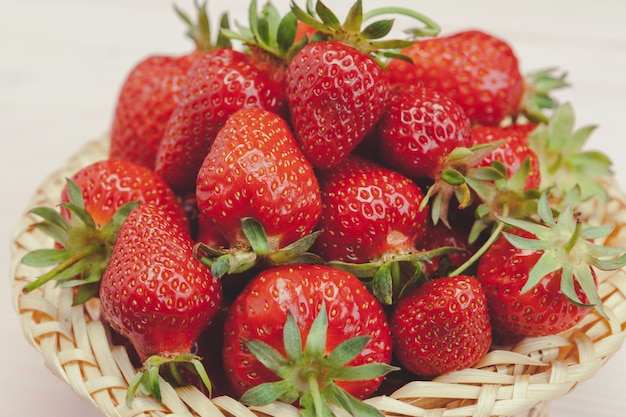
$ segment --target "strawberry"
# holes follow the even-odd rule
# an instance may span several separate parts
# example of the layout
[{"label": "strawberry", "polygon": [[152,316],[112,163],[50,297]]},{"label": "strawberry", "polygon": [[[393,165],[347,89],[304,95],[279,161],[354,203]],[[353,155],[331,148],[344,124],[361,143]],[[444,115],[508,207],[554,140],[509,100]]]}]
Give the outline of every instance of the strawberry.
[{"label": "strawberry", "polygon": [[432,377],[473,366],[488,352],[492,338],[485,294],[480,282],[469,276],[455,276],[435,279],[424,284],[408,293],[400,299],[391,315],[390,322],[395,355],[404,368],[420,376]]},{"label": "strawberry", "polygon": [[595,268],[609,271],[626,265],[626,255],[623,250],[594,244],[591,240],[607,236],[613,228],[604,226],[592,227],[584,224],[574,216],[570,205],[555,218],[544,194],[538,204],[540,223],[502,217],[498,219],[511,227],[479,259],[477,277],[485,287],[494,331],[522,336],[542,336],[555,334],[573,327],[595,307],[601,315],[604,311],[597,289]]},{"label": "strawberry", "polygon": [[[246,218],[245,224],[253,223],[263,229],[258,231],[263,235],[264,255],[274,253],[310,234],[318,221],[321,211],[321,199],[318,181],[311,166],[304,157],[287,124],[279,115],[257,108],[243,108],[231,116],[217,136],[198,174],[197,191],[197,202],[200,212],[212,227],[216,227],[234,250],[254,246],[241,223]],[[237,265],[230,264],[231,272]]]},{"label": "strawberry", "polygon": [[187,74],[181,89],[179,102],[168,123],[157,153],[155,169],[174,190],[180,194],[194,190],[199,169],[217,134],[232,114],[243,107],[257,107],[280,113],[285,105],[282,85],[273,81],[270,74],[266,74],[251,64],[250,56],[238,51],[224,48],[207,53],[197,60]]},{"label": "strawberry", "polygon": [[[180,56],[153,55],[144,59],[131,69],[124,82],[118,96],[111,129],[109,157],[113,159],[126,159],[154,170],[157,151],[167,123],[179,100],[179,95],[184,77],[195,61],[204,53],[215,48],[229,46],[229,41],[220,35],[214,47],[211,43],[211,36],[205,4],[198,7],[198,22],[194,23],[182,12],[176,8],[178,13],[189,26],[189,37],[193,39],[196,47],[194,51]],[[222,19],[222,26],[228,26],[225,15]]]},{"label": "strawberry", "polygon": [[502,40],[484,32],[476,30],[469,30],[446,36],[420,40],[400,52],[411,59],[412,64],[399,60],[392,60],[387,68],[391,82],[406,84],[421,84],[428,88],[439,90],[461,106],[473,123],[487,125],[497,125],[505,118],[518,112],[522,103],[524,91],[524,79],[519,69],[518,59],[509,44]]},{"label": "strawberry", "polygon": [[170,222],[174,223],[184,231],[189,232],[189,226],[186,215],[173,192],[162,179],[150,169],[125,160],[101,160],[88,165],[77,171],[68,181],[61,193],[60,213],[52,208],[44,207],[35,208],[32,212],[42,217],[43,221],[35,225],[56,240],[56,248],[37,250],[25,256],[22,262],[34,266],[56,266],[26,287],[24,291],[31,291],[51,280],[55,280],[63,285],[79,287],[74,299],[75,304],[82,303],[97,294],[101,276],[109,261],[110,255],[117,236],[117,231],[133,206],[139,203],[159,205],[167,215]]},{"label": "strawberry", "polygon": [[316,240],[313,250],[325,259],[359,263],[369,262],[388,255],[408,253],[413,252],[415,240],[422,238],[426,223],[426,213],[418,209],[423,197],[422,191],[412,181],[398,173],[390,170],[357,156],[350,155],[337,166],[319,174],[323,208],[318,227],[324,231]]},{"label": "strawberry", "polygon": [[398,59],[393,59],[386,68],[391,83],[407,85],[420,84],[428,88],[436,89],[449,96],[463,108],[473,124],[497,126],[507,118],[516,118],[522,114],[532,121],[544,121],[548,118],[542,113],[544,108],[553,108],[557,103],[549,94],[552,90],[568,86],[562,74],[556,74],[553,69],[535,71],[524,77],[521,73],[518,59],[510,44],[504,40],[480,30],[466,30],[453,34],[421,40],[402,50],[400,54],[409,58],[411,63]]},{"label": "strawberry", "polygon": [[117,332],[131,341],[146,369],[138,374],[130,384],[127,401],[131,402],[139,385],[143,385],[157,400],[161,400],[158,380],[159,368],[166,363],[172,366],[184,368],[185,364],[190,364],[200,375],[206,386],[210,384],[202,371],[199,358],[191,354],[191,350],[201,332],[207,327],[218,310],[222,299],[220,282],[193,256],[193,242],[187,232],[169,220],[169,215],[162,207],[151,204],[141,204],[131,211],[119,231],[109,264],[102,278],[100,289],[101,310],[103,319]]},{"label": "strawberry", "polygon": [[288,68],[286,92],[292,116],[291,120],[297,137],[306,156],[316,168],[325,169],[336,165],[353,150],[375,124],[383,111],[388,92],[388,85],[380,65],[372,58],[352,47],[338,41],[322,41],[308,44],[294,58]]},{"label": "strawberry", "polygon": [[[189,224],[186,212],[171,188],[153,170],[126,160],[107,159],[95,162],[82,168],[72,175],[71,180],[81,189],[85,208],[93,218],[97,227],[101,227],[108,222],[117,210],[125,204],[136,200],[142,203],[150,203],[162,206],[172,222],[176,223],[184,229],[189,231]],[[61,203],[69,201],[68,190],[66,186],[61,192]],[[62,210],[62,214],[69,220],[69,214],[68,210]]]},{"label": "strawberry", "polygon": [[242,402],[254,405],[266,404],[278,399],[291,403],[299,399],[299,405],[307,410],[310,415],[329,415],[327,402],[345,407],[348,403],[353,409],[351,415],[367,416],[381,414],[352,397],[363,399],[373,394],[383,380],[383,375],[393,369],[388,364],[391,358],[391,340],[388,325],[382,308],[357,278],[349,273],[326,266],[298,264],[271,268],[260,273],[231,304],[224,328],[224,367],[235,391],[242,395]]},{"label": "strawberry", "polygon": [[[422,239],[427,221],[427,213],[419,208],[424,196],[420,188],[404,176],[356,155],[349,155],[338,165],[318,174],[322,195],[322,213],[317,227],[323,232],[316,238],[312,251],[335,266],[353,273],[362,278],[372,278],[372,292],[382,303],[391,304],[402,286],[402,275],[413,274],[418,265],[410,262],[422,262],[430,257],[415,250],[415,242]],[[405,267],[402,274],[399,262]]]},{"label": "strawberry", "polygon": [[[384,164],[415,180],[427,179],[432,185],[422,207],[423,208],[432,195],[439,194],[442,201],[435,201],[432,218],[437,222],[440,218],[447,223],[447,211],[450,199],[454,192],[454,188],[448,185],[444,176],[447,168],[466,171],[473,165],[477,164],[482,158],[477,156],[467,162],[462,162],[455,155],[455,150],[468,148],[471,144],[471,124],[463,110],[447,96],[435,90],[416,86],[396,86],[392,90],[388,105],[377,126],[377,135],[378,147]],[[466,153],[461,154],[467,159]]]},{"label": "strawberry", "polygon": [[380,152],[385,163],[407,176],[411,178],[425,178],[436,179],[440,174],[444,160],[454,148],[471,146],[471,128],[469,120],[462,109],[447,96],[433,89],[411,86],[393,88],[388,105],[378,125],[377,130]]},{"label": "strawberry", "polygon": [[344,24],[340,24],[336,16],[320,0],[316,4],[316,11],[321,21],[292,3],[292,11],[302,23],[324,35],[322,40],[307,44],[294,57],[287,67],[286,94],[291,114],[291,120],[295,134],[303,149],[304,154],[315,168],[326,169],[336,165],[347,155],[352,152],[374,126],[384,110],[388,94],[388,81],[381,66],[375,57],[381,50],[398,48],[409,43],[401,40],[377,41],[391,30],[392,20],[373,23],[361,31],[363,16],[362,6],[359,0],[351,8]]}]

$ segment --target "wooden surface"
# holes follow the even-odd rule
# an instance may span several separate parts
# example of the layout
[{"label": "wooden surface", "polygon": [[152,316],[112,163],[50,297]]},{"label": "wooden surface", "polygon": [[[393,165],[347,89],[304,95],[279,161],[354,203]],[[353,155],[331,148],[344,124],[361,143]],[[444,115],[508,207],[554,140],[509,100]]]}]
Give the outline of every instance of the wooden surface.
[{"label": "wooden surface", "polygon": [[[180,54],[192,47],[184,37],[184,27],[172,11],[172,2],[164,0],[100,1],[58,0],[1,0],[0,5],[0,180],[2,195],[0,207],[0,230],[5,249],[0,252],[0,269],[8,271],[11,234],[33,191],[42,180],[85,142],[107,131],[119,88],[127,72],[137,61],[150,54]],[[416,8],[438,22],[446,33],[466,28],[481,28],[511,42],[519,57],[524,71],[554,66],[567,70],[572,87],[558,94],[562,100],[572,102],[576,110],[578,126],[598,124],[588,148],[600,149],[611,156],[619,183],[626,187],[626,134],[626,81],[622,73],[626,67],[626,28],[622,22],[626,12],[626,3],[619,0],[598,0],[594,2],[571,0],[508,2],[485,0],[478,2],[434,0],[417,2],[396,0],[394,5]],[[24,339],[12,305],[8,277],[2,283],[0,304],[2,345],[0,359],[0,414],[15,417],[96,417],[102,414],[91,405],[81,400],[45,368],[42,357]],[[622,349],[595,377],[552,405],[550,417],[625,417],[626,399],[623,380],[626,373],[626,349]],[[247,2],[239,0],[224,2],[212,0],[210,6],[214,18],[228,6],[232,19],[246,22]],[[349,2],[326,0],[341,15],[348,9]],[[392,3],[386,1],[364,0],[366,10]],[[176,3],[185,10],[193,12],[192,0],[180,0]],[[274,0],[281,10],[287,10],[288,0]]]}]

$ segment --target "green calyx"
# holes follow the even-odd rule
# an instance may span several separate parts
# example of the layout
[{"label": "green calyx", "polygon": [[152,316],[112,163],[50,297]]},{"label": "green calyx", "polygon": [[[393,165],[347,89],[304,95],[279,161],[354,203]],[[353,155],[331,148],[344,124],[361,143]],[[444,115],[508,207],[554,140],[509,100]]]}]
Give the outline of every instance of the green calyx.
[{"label": "green calyx", "polygon": [[503,141],[497,141],[492,143],[476,145],[470,148],[464,147],[458,147],[451,151],[443,162],[440,176],[429,188],[420,205],[420,210],[424,209],[430,204],[432,221],[436,225],[440,220],[449,228],[448,215],[449,209],[453,196],[459,202],[459,208],[464,209],[472,203],[472,188],[484,187],[480,184],[488,183],[506,178],[506,174],[503,175],[501,171],[492,167],[483,167],[478,165],[484,158],[501,145]]},{"label": "green calyx", "polygon": [[423,273],[423,263],[430,262],[436,257],[453,253],[464,252],[464,249],[452,247],[443,247],[432,250],[403,254],[396,254],[384,256],[377,260],[366,263],[358,264],[340,261],[329,261],[328,265],[348,272],[359,278],[379,301],[385,305],[391,305],[409,290],[418,286],[429,278]]},{"label": "green calyx", "polygon": [[[513,173],[511,177],[507,177],[506,167],[499,161],[494,161],[489,168],[499,173],[486,176],[468,176],[466,180],[481,202],[476,208],[475,213],[476,220],[473,224],[468,239],[470,243],[477,241],[481,234],[490,227],[495,230],[498,225],[497,217],[502,216],[519,219],[528,219],[537,212],[537,202],[541,194],[539,190],[533,189],[525,189],[526,181],[531,169],[530,158],[523,161],[518,170]],[[483,178],[490,178],[490,181],[482,181]]]},{"label": "green calyx", "polygon": [[547,190],[556,197],[562,197],[577,187],[580,188],[581,198],[585,200],[594,197],[607,201],[609,196],[600,181],[612,175],[611,167],[612,163],[606,155],[598,151],[586,151],[582,149],[596,126],[586,126],[574,131],[575,120],[573,107],[569,104],[565,104],[556,108],[548,123],[539,125],[529,136],[529,144],[538,157],[542,181],[540,189]]},{"label": "green calyx", "polygon": [[532,72],[526,75],[525,80],[525,84],[526,90],[524,94],[521,112],[530,122],[545,123],[549,122],[549,117],[545,115],[545,110],[555,109],[558,105],[557,101],[550,95],[554,90],[567,87],[570,85],[566,80],[566,73],[558,73],[556,68],[547,68]]},{"label": "green calyx", "polygon": [[81,304],[97,294],[101,278],[108,264],[119,229],[128,215],[139,202],[131,202],[121,207],[107,224],[99,229],[89,212],[85,209],[81,190],[73,181],[67,179],[69,202],[60,204],[72,213],[71,222],[67,221],[57,210],[50,207],[35,207],[28,212],[43,218],[41,222],[32,225],[55,240],[62,248],[40,249],[27,253],[20,261],[26,265],[36,267],[54,267],[23,288],[25,292],[29,292],[53,280],[63,287],[79,287],[74,299],[74,305]]},{"label": "green calyx", "polygon": [[505,166],[499,161],[493,161],[490,167],[477,168],[478,172],[484,170],[484,175],[472,175],[465,178],[470,187],[476,194],[481,202],[475,209],[475,220],[470,230],[468,241],[473,244],[488,230],[488,237],[466,262],[450,272],[449,276],[460,275],[469,269],[488,249],[499,237],[506,224],[499,220],[503,218],[530,220],[537,212],[537,206],[541,193],[535,189],[525,189],[525,184],[531,168],[528,157],[522,163],[519,169],[508,178]]},{"label": "green calyx", "polygon": [[225,36],[231,39],[239,40],[249,47],[255,47],[265,52],[275,59],[283,61],[286,65],[300,49],[307,43],[307,39],[302,39],[295,43],[297,27],[297,17],[291,12],[290,12],[281,17],[275,6],[270,2],[265,3],[259,14],[256,0],[251,0],[249,8],[249,27],[245,27],[241,25],[237,24],[239,32],[234,31],[224,27],[221,32]]},{"label": "green calyx", "polygon": [[[426,16],[412,10],[398,7],[387,7],[376,9],[364,14],[361,0],[357,0],[352,6],[342,24],[336,15],[322,2],[317,0],[314,12],[311,7],[307,7],[307,12],[292,2],[291,10],[299,20],[315,29],[329,39],[342,41],[355,47],[364,53],[389,57],[403,58],[397,51],[411,45],[417,36],[436,36],[440,31],[440,26]],[[394,23],[394,19],[382,19],[369,24],[362,29],[363,23],[375,17],[386,14],[407,16],[421,22],[425,27],[416,28],[405,30],[405,33],[410,34],[409,39],[400,39],[388,40],[382,39],[390,33]]]},{"label": "green calyx", "polygon": [[302,336],[293,316],[288,312],[283,333],[283,340],[286,357],[266,343],[256,340],[246,340],[246,346],[262,364],[282,378],[276,382],[263,383],[246,391],[241,398],[242,403],[253,406],[263,406],[279,400],[289,403],[299,400],[303,416],[327,417],[335,416],[329,404],[337,405],[353,416],[366,417],[381,417],[382,413],[375,408],[358,400],[337,385],[335,381],[364,381],[380,377],[399,368],[382,363],[371,363],[355,366],[346,365],[361,353],[369,341],[370,336],[358,336],[342,342],[330,353],[326,355],[328,320],[325,303],[322,303],[321,309],[311,327],[303,348]]},{"label": "green calyx", "polygon": [[178,355],[170,358],[156,355],[152,356],[145,361],[143,370],[137,373],[129,385],[127,390],[126,401],[127,406],[131,408],[138,389],[140,389],[144,394],[152,396],[155,400],[161,402],[162,398],[160,382],[160,375],[164,375],[166,380],[170,383],[176,386],[183,386],[192,384],[188,380],[190,376],[184,376],[182,372],[184,367],[192,372],[211,395],[212,387],[207,373],[201,362],[201,358],[191,353]]},{"label": "green calyx", "polygon": [[[510,226],[524,230],[532,234],[536,238],[526,238],[511,233],[503,232],[507,240],[516,248],[542,252],[541,256],[530,272],[528,280],[521,292],[528,291],[537,285],[544,276],[557,271],[561,271],[561,291],[574,304],[594,307],[605,317],[602,305],[592,273],[591,267],[606,271],[619,269],[626,265],[626,253],[623,249],[604,246],[593,243],[593,240],[605,237],[614,229],[610,226],[588,226],[576,218],[570,206],[560,212],[556,220],[545,193],[539,200],[538,207],[539,223],[523,220],[504,217],[499,217],[500,221]],[[576,294],[575,283],[578,283],[590,303],[585,305]]]},{"label": "green calyx", "polygon": [[[187,32],[187,36],[194,41],[197,50],[205,52],[220,48],[227,48],[231,46],[230,39],[224,35],[219,31],[216,37],[215,43],[213,44],[211,27],[205,1],[201,5],[194,1],[198,16],[196,23],[189,16],[176,6],[174,8],[179,17],[186,23],[188,28]],[[220,18],[220,28],[223,30],[229,27],[227,14],[222,14]]]},{"label": "green calyx", "polygon": [[270,246],[268,237],[261,223],[250,217],[245,217],[240,222],[242,230],[248,241],[246,245],[233,248],[213,248],[201,243],[196,244],[194,248],[194,256],[205,265],[211,268],[212,274],[216,277],[244,272],[261,263],[272,265],[280,265],[298,263],[318,264],[323,262],[317,255],[307,252],[321,231],[315,231],[284,247],[274,251]]}]

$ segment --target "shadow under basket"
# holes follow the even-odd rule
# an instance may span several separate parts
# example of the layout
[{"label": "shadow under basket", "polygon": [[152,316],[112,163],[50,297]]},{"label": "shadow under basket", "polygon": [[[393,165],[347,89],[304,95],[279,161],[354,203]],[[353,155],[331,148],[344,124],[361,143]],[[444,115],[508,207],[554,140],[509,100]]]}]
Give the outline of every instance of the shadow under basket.
[{"label": "shadow under basket", "polygon": [[[476,366],[439,377],[431,381],[414,381],[407,383],[389,395],[375,397],[365,400],[388,416],[462,417],[512,416],[547,417],[550,402],[567,394],[581,382],[593,377],[622,345],[626,336],[626,271],[619,270],[607,273],[598,271],[599,290],[608,319],[592,312],[575,328],[554,336],[524,339],[507,350],[493,350]],[[220,396],[210,399],[194,387],[173,388],[167,383],[162,384],[163,403],[158,402],[149,397],[138,396],[130,409],[125,402],[126,390],[136,371],[125,347],[112,344],[109,329],[100,319],[97,301],[72,307],[72,290],[48,284],[28,294],[22,294],[22,288],[41,274],[42,270],[23,265],[20,261],[25,253],[38,248],[51,247],[52,243],[47,236],[31,226],[37,219],[26,213],[14,231],[11,269],[14,307],[18,314],[25,337],[40,352],[47,367],[74,390],[79,396],[91,402],[107,416],[133,417],[138,416],[298,416],[298,409],[291,405],[275,403],[262,407],[248,408],[229,396]],[[29,206],[55,206],[66,178],[85,165],[106,158],[108,154],[108,139],[104,137],[87,144],[44,182],[35,193]],[[626,247],[626,197],[612,181],[605,185],[611,196],[610,203],[587,202],[583,209],[590,223],[615,225],[615,230],[604,242],[608,246]],[[344,412],[337,410],[337,416],[343,416]]]}]

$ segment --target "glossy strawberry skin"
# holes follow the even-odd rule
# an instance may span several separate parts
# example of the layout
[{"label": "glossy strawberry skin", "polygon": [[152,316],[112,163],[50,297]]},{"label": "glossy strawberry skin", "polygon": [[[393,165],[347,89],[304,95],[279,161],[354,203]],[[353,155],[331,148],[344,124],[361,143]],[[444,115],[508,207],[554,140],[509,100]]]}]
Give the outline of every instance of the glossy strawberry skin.
[{"label": "glossy strawberry skin", "polygon": [[253,217],[263,225],[272,250],[280,248],[311,232],[318,220],[321,212],[321,201],[319,185],[312,168],[305,158],[284,119],[276,114],[257,108],[244,108],[234,114],[219,133],[199,172],[196,192],[198,208],[209,224],[218,229],[232,247],[246,241],[239,221],[245,217]]},{"label": "glossy strawberry skin", "polygon": [[[82,168],[72,175],[71,179],[82,191],[85,208],[92,216],[99,227],[105,225],[120,207],[127,203],[135,201],[154,204],[161,206],[168,216],[170,222],[177,224],[185,230],[189,231],[189,223],[184,209],[171,188],[153,170],[126,160],[107,159],[95,162]],[[61,202],[69,201],[66,186],[61,192]],[[71,217],[68,210],[62,210],[62,214],[68,219]]]},{"label": "glossy strawberry skin", "polygon": [[470,122],[462,109],[447,96],[435,90],[414,86],[393,88],[387,107],[378,124],[377,130],[380,152],[385,164],[412,179],[421,178],[435,179],[439,174],[444,159],[455,148],[461,146],[469,146],[471,138],[471,129]]},{"label": "glossy strawberry skin", "polygon": [[388,83],[383,71],[374,59],[352,47],[338,41],[321,41],[308,44],[294,57],[287,68],[286,85],[286,94],[291,114],[291,120],[296,137],[301,144],[304,154],[315,168],[326,169],[336,165],[358,145],[372,128],[382,114],[388,93]]},{"label": "glossy strawberry skin", "polygon": [[[283,329],[288,310],[293,315],[305,341],[307,333],[324,300],[328,314],[328,329],[326,347],[328,354],[340,343],[353,337],[365,335],[372,336],[362,353],[347,364],[351,366],[375,362],[388,364],[391,359],[391,339],[385,315],[380,305],[356,277],[346,272],[322,265],[292,265],[272,268],[261,273],[248,285],[231,305],[224,329],[225,340],[223,353],[224,367],[234,389],[241,394],[251,387],[264,382],[279,380],[277,376],[262,365],[246,348],[243,341],[253,339],[263,341],[285,355],[283,344]],[[367,381],[337,381],[337,385],[359,398],[369,397],[382,382],[382,377]]]},{"label": "glossy strawberry skin", "polygon": [[390,326],[394,343],[394,352],[397,358],[406,369],[420,376],[437,376],[448,372],[474,366],[487,352],[491,343],[491,331],[485,295],[481,285],[475,278],[467,276],[457,276],[432,280],[413,290],[400,299],[390,318]]},{"label": "glossy strawberry skin", "polygon": [[355,155],[350,155],[338,165],[319,174],[323,208],[318,227],[324,232],[316,239],[314,251],[325,259],[356,263],[364,263],[378,260],[385,255],[404,254],[412,252],[414,248],[414,242],[422,238],[427,219],[427,211],[418,209],[424,197],[421,189],[406,177]]},{"label": "glossy strawberry skin", "polygon": [[399,83],[407,85],[420,83],[426,87],[436,89],[447,95],[461,106],[474,124],[497,125],[506,117],[517,113],[520,107],[525,88],[524,79],[520,72],[518,59],[509,44],[502,40],[484,32],[475,30],[469,30],[450,35],[420,40],[403,50],[402,54],[412,59],[413,65],[398,59],[392,60],[387,68],[391,83]]},{"label": "glossy strawberry skin", "polygon": [[170,118],[157,153],[155,169],[178,194],[194,190],[198,171],[217,134],[230,116],[236,111],[245,107],[257,107],[280,113],[285,111],[286,105],[282,85],[274,81],[270,74],[266,74],[252,64],[249,56],[235,50],[223,48],[207,53],[197,60],[189,71],[181,89],[179,103]]},{"label": "glossy strawberry skin", "polygon": [[539,189],[541,178],[538,156],[531,148],[528,141],[528,136],[536,126],[535,124],[525,124],[521,125],[509,125],[505,127],[487,126],[475,126],[472,130],[472,145],[491,143],[500,140],[504,140],[504,143],[484,158],[480,165],[489,166],[494,161],[499,161],[503,163],[507,171],[509,177],[518,171],[524,160],[528,158],[530,162],[530,172],[526,179],[525,189]]},{"label": "glossy strawberry skin", "polygon": [[194,259],[193,242],[187,233],[168,220],[168,215],[161,207],[150,204],[141,204],[132,211],[121,228],[109,264],[101,281],[100,294],[103,316],[113,329],[130,340],[135,347],[142,361],[153,355],[170,357],[189,352],[199,335],[208,325],[220,306],[222,295],[219,281],[211,275],[210,270]]},{"label": "glossy strawberry skin", "polygon": [[123,84],[118,97],[111,129],[109,157],[113,159],[125,159],[154,170],[157,151],[168,121],[178,102],[178,97],[184,77],[196,59],[200,56],[199,51],[179,57],[163,56],[151,56],[140,62],[131,70]]},{"label": "glossy strawberry skin", "polygon": [[[494,330],[505,335],[534,336],[542,336],[555,334],[571,328],[587,315],[592,309],[574,305],[561,292],[561,272],[556,272],[546,275],[537,286],[522,295],[521,290],[527,281],[530,271],[541,256],[542,252],[516,249],[502,235],[481,258],[478,265],[477,277],[483,285],[487,296],[490,313]],[[528,238],[533,238],[531,234],[513,228],[510,232]],[[587,298],[576,283],[577,295],[585,303]],[[595,273],[592,268],[592,273],[595,281]]]}]

